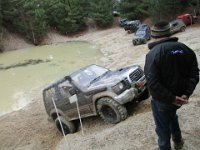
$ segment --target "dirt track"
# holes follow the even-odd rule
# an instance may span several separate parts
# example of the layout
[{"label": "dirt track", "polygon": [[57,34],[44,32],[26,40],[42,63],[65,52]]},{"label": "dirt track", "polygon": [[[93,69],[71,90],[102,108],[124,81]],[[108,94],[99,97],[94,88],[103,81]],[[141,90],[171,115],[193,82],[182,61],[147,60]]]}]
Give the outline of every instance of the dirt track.
[{"label": "dirt track", "polygon": [[[151,115],[149,104],[149,100],[139,104],[135,107],[130,106],[129,110],[131,114],[128,119],[116,125],[105,124],[99,117],[94,117],[83,120],[84,128],[86,134],[83,137],[80,132],[67,136],[67,140],[70,141],[70,146],[71,150],[81,149],[86,150],[100,149],[109,150],[113,149],[120,150],[125,150],[134,149],[139,150],[154,149],[156,145],[156,137],[154,131],[154,124]],[[62,136],[58,133],[53,124],[48,122],[46,113],[43,104],[40,90],[33,92],[33,103],[32,103],[24,109],[0,117],[0,150],[55,150],[57,145],[62,138]],[[117,27],[101,31],[89,32],[81,36],[74,38],[68,38],[51,33],[51,39],[46,39],[45,43],[49,42],[50,43],[57,41],[77,40],[83,40],[98,45],[104,56],[102,59],[102,65],[112,69],[135,63],[143,66],[144,64],[145,56],[148,51],[147,45],[133,46],[131,41],[132,35],[127,33],[122,29]],[[198,119],[200,114],[200,102],[199,95],[200,87],[199,84],[191,101],[191,103],[185,106],[179,111],[180,115],[181,125],[186,142],[185,150],[195,150],[199,149],[200,133],[200,120]],[[180,39],[180,41],[185,43],[196,51],[199,61],[200,59],[200,42],[199,44],[200,27],[190,27],[183,33],[176,34]],[[56,148],[61,150],[63,146],[62,144]]]}]

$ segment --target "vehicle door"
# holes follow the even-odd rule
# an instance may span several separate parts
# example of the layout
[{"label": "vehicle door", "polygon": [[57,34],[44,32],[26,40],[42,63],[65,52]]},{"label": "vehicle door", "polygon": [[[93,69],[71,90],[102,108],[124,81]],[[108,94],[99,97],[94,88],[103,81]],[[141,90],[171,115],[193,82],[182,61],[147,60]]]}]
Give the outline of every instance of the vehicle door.
[{"label": "vehicle door", "polygon": [[[91,114],[92,112],[90,105],[91,105],[91,97],[90,95],[86,95],[86,94],[78,90],[76,90],[75,95],[72,95],[77,97],[77,101],[79,108],[79,109],[81,116],[86,116]],[[76,103],[72,103],[70,104],[74,106]]]},{"label": "vehicle door", "polygon": [[[66,80],[58,85],[58,91],[57,95],[60,95],[57,97],[60,97],[58,102],[56,102],[57,107],[65,112],[65,113],[70,119],[74,118],[78,118],[78,111],[76,110],[79,108],[80,114],[83,115],[90,114],[91,112],[91,110],[88,104],[88,102],[87,97],[86,97],[80,92],[76,89],[75,88],[68,80]],[[77,105],[77,103],[79,107],[77,109]]]}]

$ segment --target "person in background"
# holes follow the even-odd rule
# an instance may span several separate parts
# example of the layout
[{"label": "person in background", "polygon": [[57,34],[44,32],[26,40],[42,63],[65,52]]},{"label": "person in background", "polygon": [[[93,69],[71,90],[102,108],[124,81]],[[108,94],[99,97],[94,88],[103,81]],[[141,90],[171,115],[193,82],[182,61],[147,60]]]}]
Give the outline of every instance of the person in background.
[{"label": "person in background", "polygon": [[170,37],[170,26],[168,22],[164,21],[158,21],[153,27],[151,31],[151,35],[155,40],[154,42],[149,44],[148,46],[150,50],[146,56],[145,65],[144,70],[147,81],[147,85],[149,90],[152,97],[151,103],[152,111],[156,127],[156,132],[158,136],[158,144],[160,150],[171,150],[171,146],[170,142],[171,136],[174,143],[174,149],[182,149],[184,142],[179,125],[178,118],[176,113],[179,108],[183,105],[187,104],[190,97],[199,81],[199,72],[197,60],[195,53],[188,47],[184,44],[179,42],[177,37]]}]

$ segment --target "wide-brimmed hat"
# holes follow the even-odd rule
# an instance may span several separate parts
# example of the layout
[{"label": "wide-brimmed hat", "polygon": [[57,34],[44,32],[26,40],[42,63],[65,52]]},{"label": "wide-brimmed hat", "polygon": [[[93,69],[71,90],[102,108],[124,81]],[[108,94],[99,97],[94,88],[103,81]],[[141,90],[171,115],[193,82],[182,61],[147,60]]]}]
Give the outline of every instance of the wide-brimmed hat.
[{"label": "wide-brimmed hat", "polygon": [[165,21],[161,21],[157,22],[152,28],[151,31],[151,35],[153,38],[157,38],[168,37],[171,35],[170,32],[170,26],[169,22]]}]

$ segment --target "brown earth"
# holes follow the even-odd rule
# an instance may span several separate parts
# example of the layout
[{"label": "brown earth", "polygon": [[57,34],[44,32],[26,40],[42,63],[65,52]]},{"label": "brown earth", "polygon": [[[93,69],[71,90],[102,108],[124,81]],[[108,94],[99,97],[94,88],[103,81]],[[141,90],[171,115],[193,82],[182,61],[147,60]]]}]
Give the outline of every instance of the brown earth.
[{"label": "brown earth", "polygon": [[[116,125],[111,125],[104,122],[98,117],[94,117],[83,119],[83,122],[85,135],[81,135],[80,131],[74,134],[67,135],[67,140],[71,150],[110,150],[114,149],[119,150],[143,150],[154,149],[156,146],[156,136],[154,130],[154,124],[151,113],[149,103],[149,99],[139,104],[132,104],[129,106],[129,117],[124,121]],[[5,115],[0,117],[0,150],[47,150],[64,149],[63,140],[62,140],[60,145],[59,142],[62,138],[61,134],[58,132],[53,124],[47,121],[47,116],[44,107],[41,95],[41,89],[32,91],[32,96],[33,98],[32,103],[23,109]],[[131,41],[132,35],[125,32],[122,28],[115,27],[113,28],[101,31],[89,31],[86,34],[71,38],[59,35],[53,32],[49,33],[44,43],[53,43],[63,41],[61,42],[72,40],[82,40],[87,41],[98,46],[104,55],[102,59],[102,65],[109,68],[114,69],[135,63],[144,66],[145,55],[148,51],[147,45],[133,46]],[[180,119],[180,123],[186,143],[184,149],[187,150],[197,150],[200,146],[200,122],[199,118],[200,112],[200,102],[199,95],[200,88],[199,84],[196,90],[190,101],[190,103],[179,110]],[[200,44],[199,40],[200,30],[199,26],[197,25],[188,28],[185,32],[176,34],[175,36],[179,37],[181,42],[183,42],[196,51],[198,58],[198,62],[200,59]]]}]

